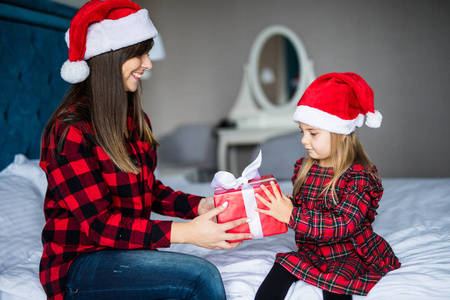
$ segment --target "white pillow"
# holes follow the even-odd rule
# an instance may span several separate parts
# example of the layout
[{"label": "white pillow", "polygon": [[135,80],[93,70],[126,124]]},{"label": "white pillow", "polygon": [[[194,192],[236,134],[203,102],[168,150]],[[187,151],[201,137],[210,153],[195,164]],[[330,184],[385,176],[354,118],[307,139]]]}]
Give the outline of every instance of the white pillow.
[{"label": "white pillow", "polygon": [[39,160],[36,159],[30,160],[25,156],[21,154],[16,154],[13,162],[0,172],[0,176],[9,176],[14,175],[22,177],[30,180],[33,184],[37,186],[42,195],[45,196],[46,191],[47,187],[47,182],[45,173],[39,166]]},{"label": "white pillow", "polygon": [[4,272],[0,275],[0,291],[8,293],[8,296],[14,299],[22,299],[43,300],[47,299],[44,291],[39,279],[39,265],[41,254],[43,252],[37,252],[26,261],[20,264],[15,265]]},{"label": "white pillow", "polygon": [[41,232],[44,225],[43,195],[36,185],[26,178],[15,175],[4,176],[3,173],[0,177],[0,201],[1,205],[0,214],[0,274],[9,267],[15,264],[24,262],[37,251],[42,251],[41,236]]}]

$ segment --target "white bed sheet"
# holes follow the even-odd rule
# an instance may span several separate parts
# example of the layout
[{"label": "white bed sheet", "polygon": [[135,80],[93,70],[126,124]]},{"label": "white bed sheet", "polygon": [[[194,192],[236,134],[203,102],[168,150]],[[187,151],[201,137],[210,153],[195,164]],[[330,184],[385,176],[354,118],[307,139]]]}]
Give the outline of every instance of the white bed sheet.
[{"label": "white bed sheet", "polygon": [[[385,193],[380,203],[379,214],[374,224],[375,231],[381,235],[390,243],[402,264],[401,268],[387,274],[372,290],[367,297],[354,296],[354,299],[380,300],[427,299],[450,299],[450,178],[442,179],[383,179]],[[253,299],[255,293],[271,267],[276,253],[295,250],[294,233],[290,230],[285,234],[257,240],[246,241],[236,249],[229,251],[210,250],[190,245],[174,245],[161,251],[175,251],[200,256],[214,263],[221,272],[228,298],[232,300],[241,300]],[[45,187],[45,180],[35,161],[28,161],[24,156],[17,156],[15,162],[0,173],[0,230],[8,222],[14,222],[18,229],[25,226],[34,241],[40,237],[41,226],[29,225],[29,220],[23,220],[23,207],[33,207],[37,223],[42,215],[42,193]],[[17,245],[17,252],[26,254],[16,258],[13,264],[0,269],[0,300],[38,300],[46,298],[38,279],[38,266],[42,249],[34,242]],[[212,195],[212,189],[206,184],[192,184],[182,178],[170,177],[163,180],[165,184],[189,193],[204,195]],[[290,289],[286,299],[322,299],[320,290],[302,282],[297,282]],[[15,177],[18,184],[24,184],[23,178],[27,179],[19,197],[11,194],[11,182]],[[280,186],[285,193],[290,193],[292,188],[290,182],[281,182]],[[19,208],[15,211],[8,209],[8,221],[3,213],[5,206]],[[23,197],[27,189],[35,195],[38,189],[38,197]],[[6,232],[1,231],[0,239],[4,244]],[[168,217],[154,214],[154,219],[168,219]],[[0,256],[0,265],[6,262]],[[39,228],[27,228],[33,226]]]}]

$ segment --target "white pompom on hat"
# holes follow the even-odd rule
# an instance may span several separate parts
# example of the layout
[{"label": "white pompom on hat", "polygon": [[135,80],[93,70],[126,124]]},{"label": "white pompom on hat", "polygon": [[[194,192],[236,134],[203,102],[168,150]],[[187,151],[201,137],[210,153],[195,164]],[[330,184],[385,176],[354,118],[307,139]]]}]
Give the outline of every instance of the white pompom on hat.
[{"label": "white pompom on hat", "polygon": [[294,122],[300,122],[324,130],[335,133],[344,134],[348,134],[355,131],[356,127],[361,127],[364,123],[364,115],[366,118],[366,125],[373,128],[377,128],[381,126],[382,114],[374,109],[374,95],[373,91],[363,78],[359,74],[347,72],[348,73],[330,73],[319,76],[305,91],[303,95],[299,101],[293,118]]},{"label": "white pompom on hat", "polygon": [[82,7],[80,9],[71,21],[70,29],[66,32],[66,42],[69,48],[69,58],[63,65],[61,69],[61,75],[64,80],[70,83],[78,83],[84,81],[89,75],[89,67],[85,60],[97,55],[129,46],[155,37],[158,33],[149,16],[147,10],[142,8],[134,2],[127,0],[91,0]]}]

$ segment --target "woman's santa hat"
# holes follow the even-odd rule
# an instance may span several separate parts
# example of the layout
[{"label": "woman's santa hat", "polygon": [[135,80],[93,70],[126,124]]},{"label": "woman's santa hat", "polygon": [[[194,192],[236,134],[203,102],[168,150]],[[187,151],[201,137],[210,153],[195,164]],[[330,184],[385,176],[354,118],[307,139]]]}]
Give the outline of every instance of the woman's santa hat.
[{"label": "woman's santa hat", "polygon": [[357,74],[348,72],[349,73],[332,73],[321,75],[308,87],[299,101],[293,118],[294,122],[301,122],[320,129],[335,133],[344,134],[348,134],[355,131],[356,127],[361,127],[364,122],[364,117],[366,117],[365,124],[370,127],[377,128],[381,126],[382,116],[380,112],[374,110],[374,94],[372,90],[362,77]]},{"label": "woman's santa hat", "polygon": [[63,65],[61,69],[61,75],[64,80],[70,83],[76,83],[84,81],[89,75],[89,68],[85,60],[97,55],[129,46],[157,36],[157,31],[149,17],[147,10],[142,8],[134,2],[127,0],[91,0],[82,7],[80,9],[71,21],[70,29],[66,32],[66,42],[69,48],[69,58]]}]

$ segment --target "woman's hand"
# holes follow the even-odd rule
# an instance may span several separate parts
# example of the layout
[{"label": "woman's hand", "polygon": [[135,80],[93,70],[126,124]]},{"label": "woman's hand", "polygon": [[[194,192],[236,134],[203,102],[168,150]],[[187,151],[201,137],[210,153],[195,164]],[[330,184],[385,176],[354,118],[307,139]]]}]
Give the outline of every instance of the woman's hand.
[{"label": "woman's hand", "polygon": [[270,202],[258,194],[255,195],[262,203],[268,207],[267,211],[266,209],[255,208],[256,211],[263,214],[268,215],[273,217],[279,221],[284,223],[289,224],[290,217],[293,209],[293,205],[289,196],[285,196],[282,192],[280,193],[276,187],[275,183],[272,180],[270,183],[275,194],[273,194],[263,185],[261,185],[261,188],[264,192],[270,201]]},{"label": "woman's hand", "polygon": [[226,233],[226,231],[243,224],[247,222],[246,218],[236,220],[221,224],[218,224],[213,221],[215,217],[226,209],[227,205],[223,205],[214,208],[186,223],[172,223],[171,238],[171,243],[185,243],[192,244],[206,248],[213,249],[233,249],[242,243],[240,242],[229,243],[228,240],[232,240],[251,239],[255,237],[249,233]]}]

